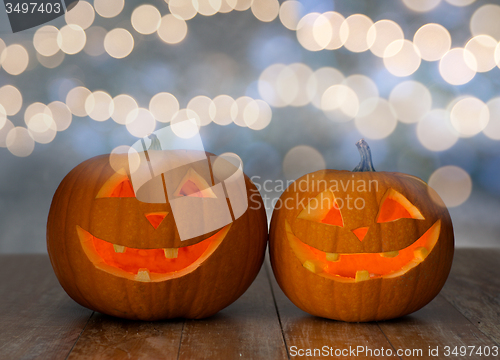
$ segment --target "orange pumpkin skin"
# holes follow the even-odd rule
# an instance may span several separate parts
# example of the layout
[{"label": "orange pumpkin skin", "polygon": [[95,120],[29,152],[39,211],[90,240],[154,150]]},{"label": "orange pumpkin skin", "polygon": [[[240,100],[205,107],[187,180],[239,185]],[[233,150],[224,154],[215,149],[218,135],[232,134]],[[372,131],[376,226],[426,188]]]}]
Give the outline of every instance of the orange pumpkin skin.
[{"label": "orange pumpkin skin", "polygon": [[[451,218],[444,204],[437,194],[420,179],[406,174],[382,172],[360,172],[322,170],[301,177],[283,193],[273,213],[270,228],[270,259],[275,277],[282,290],[295,305],[312,315],[350,322],[361,322],[391,319],[409,314],[423,307],[437,295],[445,283],[451,267],[454,249],[454,239]],[[350,186],[333,191],[335,198],[345,199],[349,195],[353,200],[361,196],[365,202],[364,208],[340,209],[343,222],[342,227],[304,219],[299,216],[307,204],[334,183],[346,185],[348,181],[355,181],[356,187],[363,182],[378,181],[378,191],[358,192]],[[380,211],[380,203],[389,189],[397,191],[419,210],[424,219],[402,218],[398,220],[378,223],[376,219]],[[424,258],[406,263],[403,257],[421,254],[415,247],[425,241],[430,242],[432,237],[434,244]],[[356,281],[357,274],[346,268],[358,266],[357,270],[371,266],[385,273],[371,274],[369,278]],[[352,230],[368,227],[365,237],[360,241]],[[339,262],[329,262],[321,252],[340,255]],[[400,251],[394,259],[384,259],[380,253],[391,254],[391,251]],[[405,269],[397,271],[396,261],[404,262]],[[384,265],[383,260],[394,261],[394,265]],[[371,258],[378,263],[371,265]],[[296,206],[285,206],[288,204],[300,204]],[[342,263],[345,258],[346,270]],[[349,258],[355,260],[348,264]]]},{"label": "orange pumpkin skin", "polygon": [[[181,242],[169,203],[152,204],[140,202],[134,197],[96,198],[101,188],[115,173],[109,163],[109,155],[101,155],[88,160],[75,167],[63,180],[55,193],[49,213],[47,227],[47,244],[49,256],[57,278],[68,295],[81,305],[98,312],[129,319],[152,320],[176,318],[203,318],[213,315],[233,302],[246,291],[255,278],[263,262],[268,235],[266,213],[259,193],[254,184],[245,176],[249,207],[243,215],[227,226],[229,230],[218,241],[218,246],[207,256],[203,255],[194,268],[184,273],[173,273],[158,281],[136,281],[133,277],[116,276],[111,266],[103,265],[107,272],[92,262],[84,249],[80,232],[126,248],[125,254],[131,249],[137,252],[168,248],[181,252],[183,247],[200,244],[204,240],[218,236],[218,231]],[[156,230],[147,220],[145,213],[168,213]]]}]

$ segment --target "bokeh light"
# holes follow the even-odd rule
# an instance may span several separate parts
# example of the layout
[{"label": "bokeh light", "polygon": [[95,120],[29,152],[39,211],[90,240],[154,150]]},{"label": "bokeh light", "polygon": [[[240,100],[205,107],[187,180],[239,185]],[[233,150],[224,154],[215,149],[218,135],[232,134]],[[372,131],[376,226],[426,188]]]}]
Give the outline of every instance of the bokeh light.
[{"label": "bokeh light", "polygon": [[474,57],[476,61],[471,64],[468,62],[465,63],[470,66],[473,71],[482,72],[486,72],[492,70],[496,66],[495,55],[495,51],[498,43],[495,39],[490,36],[486,35],[478,35],[469,40],[465,46],[465,50],[470,52]]},{"label": "bokeh light", "polygon": [[313,147],[305,145],[299,145],[289,150],[285,156],[283,163],[283,173],[287,179],[294,180],[306,174],[326,168],[326,163],[321,153]]},{"label": "bokeh light", "polygon": [[198,13],[204,16],[211,16],[215,14],[220,10],[222,5],[222,1],[220,0],[195,0],[197,1],[193,1],[193,4]]},{"label": "bokeh light", "polygon": [[373,80],[367,76],[359,74],[355,74],[348,77],[342,83],[354,91],[360,104],[367,100],[371,98],[376,98],[379,96],[379,92],[377,86]]},{"label": "bokeh light", "polygon": [[192,1],[182,0],[168,0],[168,7],[171,14],[177,18],[187,20],[191,19],[197,15],[197,11]]},{"label": "bokeh light", "polygon": [[368,42],[368,33],[370,29],[373,25],[373,21],[367,16],[362,14],[355,14],[346,18],[342,24],[339,31],[340,33],[340,37],[344,44],[345,48],[353,52],[362,52],[368,50],[370,46]]},{"label": "bokeh light", "polygon": [[251,4],[251,10],[255,17],[259,20],[265,22],[270,22],[274,20],[278,16],[280,7],[278,0],[254,0]]},{"label": "bokeh light", "polygon": [[384,59],[383,57],[384,64],[388,71],[392,74],[399,77],[405,77],[414,73],[419,67],[421,63],[421,57],[418,49],[410,40],[397,40],[388,45],[384,53]]},{"label": "bokeh light", "polygon": [[325,48],[326,44],[323,44],[323,46],[317,42],[314,35],[315,33],[315,28],[316,20],[323,15],[315,12],[314,13],[310,13],[301,18],[298,24],[296,33],[298,42],[306,49],[310,51],[319,51]]},{"label": "bokeh light", "polygon": [[69,55],[77,54],[79,52],[83,49],[86,43],[86,35],[84,30],[78,25],[71,24],[65,26],[61,28],[57,36],[57,43],[61,50],[65,53]]},{"label": "bokeh light", "polygon": [[477,0],[444,0],[447,2],[451,4],[452,5],[460,7],[468,6],[469,5],[476,1]]},{"label": "bokeh light", "polygon": [[55,137],[57,133],[57,127],[51,115],[49,109],[47,109],[46,112],[41,112],[36,114],[31,117],[28,126],[28,134],[32,137],[34,141],[43,144],[47,144],[51,142]]},{"label": "bokeh light", "polygon": [[[335,50],[341,48],[344,44],[347,39],[347,35],[344,28],[342,35],[341,34],[341,27],[345,20],[344,16],[337,12],[329,11],[322,14],[322,16],[317,19],[315,25],[320,25],[324,23],[320,28],[315,26],[313,33],[316,40],[323,39],[322,45],[325,44],[325,49],[330,50]],[[327,31],[327,34],[323,35],[318,34],[318,31],[322,28]],[[327,21],[325,24],[325,19]]]},{"label": "bokeh light", "polygon": [[371,139],[383,139],[390,135],[395,129],[397,125],[397,115],[391,104],[386,99],[380,98],[371,98],[360,104],[359,111],[355,119],[355,124],[358,131],[365,137]]},{"label": "bokeh light", "polygon": [[500,97],[496,97],[487,102],[486,106],[487,105],[489,112],[490,117],[487,126],[483,129],[483,133],[490,138],[494,140],[500,140]]},{"label": "bokeh light", "polygon": [[[205,126],[209,124],[214,120],[216,112],[216,106],[214,102],[207,96],[200,95],[191,99],[187,105],[187,109],[192,111],[196,113],[199,117],[201,126]],[[237,104],[239,109],[239,104],[237,99]],[[236,117],[235,122],[236,124]]]},{"label": "bokeh light", "polygon": [[[437,169],[429,178],[428,185],[437,192],[448,208],[450,208],[458,206],[465,202],[470,196],[472,189],[472,181],[469,174],[464,170],[457,166],[449,165]],[[430,192],[431,197],[434,195]]]},{"label": "bokeh light", "polygon": [[163,123],[167,123],[171,121],[173,117],[179,110],[179,103],[176,97],[170,93],[157,93],[150,101],[149,106],[150,113],[151,112],[156,120]]},{"label": "bokeh light", "polygon": [[353,119],[357,114],[359,110],[359,100],[356,94],[352,89],[345,85],[340,84],[338,85],[332,85],[323,93],[321,101],[321,108],[327,117],[336,122],[344,122]]},{"label": "bokeh light", "polygon": [[126,127],[130,134],[136,137],[141,138],[150,135],[154,131],[156,126],[156,122],[154,117],[152,113],[148,110],[143,108],[139,108],[131,111],[128,115],[126,121]]},{"label": "bokeh light", "polygon": [[89,3],[85,1],[80,0],[71,10],[66,12],[65,17],[66,22],[68,25],[72,24],[80,27],[85,30],[91,26],[95,18],[95,14],[93,6]]},{"label": "bokeh light", "polygon": [[15,86],[9,85],[5,85],[0,88],[0,104],[5,111],[6,115],[11,116],[16,115],[22,107],[23,102],[23,98],[21,93]]},{"label": "bokeh light", "polygon": [[282,3],[280,7],[279,13],[279,17],[281,22],[284,26],[290,30],[296,30],[298,23],[300,20],[300,15],[303,9],[303,5],[299,1],[293,0],[287,0]]},{"label": "bokeh light", "polygon": [[132,25],[137,32],[144,35],[151,34],[157,31],[160,25],[161,21],[161,15],[159,11],[155,6],[149,4],[145,4],[137,7],[133,12],[131,17],[131,21]]},{"label": "bokeh light", "polygon": [[61,51],[59,51],[54,55],[46,57],[37,52],[36,56],[39,63],[43,66],[50,69],[53,69],[61,65],[65,58],[65,53]]},{"label": "bokeh light", "polygon": [[107,93],[103,91],[95,91],[86,98],[85,103],[85,110],[89,117],[97,121],[104,121],[110,118],[114,111],[114,105],[112,97]]},{"label": "bokeh light", "polygon": [[476,73],[473,69],[476,62],[474,55],[469,52],[469,51],[462,48],[454,48],[445,54],[442,58],[439,64],[439,71],[443,79],[451,85],[462,85],[467,83],[473,79]]},{"label": "bokeh light", "polygon": [[186,139],[193,137],[199,133],[200,124],[200,120],[196,112],[188,109],[181,109],[174,117],[171,122],[171,129],[178,137]]},{"label": "bokeh light", "polygon": [[8,119],[6,119],[2,127],[0,127],[0,147],[6,148],[7,147],[6,143],[6,139],[9,132],[14,128],[14,124]]},{"label": "bokeh light", "polygon": [[53,26],[48,25],[40,28],[36,31],[33,40],[33,44],[38,53],[42,55],[47,57],[55,55],[60,49],[58,44],[57,39],[59,32],[57,28]]},{"label": "bokeh light", "polygon": [[392,43],[397,40],[404,40],[404,35],[403,31],[399,25],[395,22],[390,20],[380,20],[373,24],[370,28],[367,33],[367,44],[371,52],[375,55],[379,57],[383,58],[386,48]]},{"label": "bokeh light", "polygon": [[474,97],[464,97],[455,103],[452,108],[450,115],[451,123],[455,129],[460,135],[462,137],[470,137],[475,135],[485,129],[489,121],[490,117],[488,106],[480,100]]},{"label": "bokeh light", "polygon": [[252,101],[245,106],[243,110],[243,116],[244,122],[250,129],[255,130],[261,130],[265,128],[270,124],[272,117],[272,111],[267,103],[259,99]]},{"label": "bokeh light", "polygon": [[475,36],[482,35],[488,35],[492,37],[497,41],[500,41],[500,22],[497,20],[500,19],[500,5],[494,4],[487,4],[478,8],[474,13],[471,18],[470,23],[470,29],[471,33]]},{"label": "bokeh light", "polygon": [[213,101],[216,110],[214,115],[213,122],[219,125],[228,125],[233,122],[236,117],[238,113],[238,108],[236,103],[234,99],[227,95],[220,95],[213,99]]},{"label": "bokeh light", "polygon": [[161,18],[161,23],[157,31],[159,37],[165,42],[169,44],[176,44],[182,41],[186,37],[188,29],[185,20],[171,14],[167,14]]},{"label": "bokeh light", "polygon": [[28,66],[29,62],[29,56],[27,51],[22,45],[18,44],[13,44],[6,47],[2,52],[0,56],[0,63],[6,72],[11,75],[19,75],[25,71]]},{"label": "bokeh light", "polygon": [[134,98],[129,95],[125,94],[121,94],[113,98],[114,110],[111,116],[114,121],[119,124],[126,125],[129,114],[133,111],[138,110],[138,105]]},{"label": "bokeh light", "polygon": [[414,123],[416,122],[431,110],[432,104],[432,97],[430,91],[421,83],[416,81],[410,80],[401,83],[394,87],[389,96],[389,101],[396,112],[398,119],[399,120],[404,123]]},{"label": "bokeh light", "polygon": [[51,113],[57,129],[57,131],[63,131],[67,129],[70,125],[72,121],[72,114],[70,110],[66,104],[62,102],[58,101],[54,101],[47,105],[47,106]]},{"label": "bokeh light", "polygon": [[27,129],[23,127],[14,127],[8,133],[5,140],[7,149],[14,155],[20,157],[27,157],[32,153],[34,149],[35,143],[33,139],[30,135]]},{"label": "bokeh light", "polygon": [[[309,81],[312,85],[316,86],[312,100],[312,104],[317,108],[321,109],[321,103],[322,97],[325,91],[331,86],[340,84],[344,81],[345,77],[338,69],[331,67],[322,67],[314,72]],[[309,89],[310,88],[310,84],[308,84]]]},{"label": "bokeh light", "polygon": [[249,9],[251,7],[253,0],[228,0],[229,1],[227,2],[234,3],[234,9],[238,11],[245,11]]},{"label": "bokeh light", "polygon": [[442,0],[403,0],[403,3],[410,9],[417,12],[427,12],[433,9],[437,6],[438,6],[441,1]]},{"label": "bokeh light", "polygon": [[119,59],[123,58],[129,55],[132,51],[134,47],[134,39],[130,32],[125,29],[121,28],[116,28],[107,33],[104,40],[104,47],[106,51],[111,57]]},{"label": "bokeh light", "polygon": [[85,108],[85,104],[87,97],[91,95],[91,91],[84,87],[75,87],[69,91],[66,97],[66,104],[70,110],[75,116],[84,117],[88,115]]},{"label": "bokeh light", "polygon": [[449,31],[442,25],[433,23],[429,23],[419,28],[415,34],[413,41],[416,47],[419,49],[422,59],[428,61],[436,61],[441,59],[450,49],[452,40]]},{"label": "bokeh light", "polygon": [[424,115],[419,121],[417,125],[417,136],[421,144],[427,149],[433,151],[443,151],[452,147],[457,141],[459,137],[457,132],[453,127],[450,121],[450,114],[446,110],[440,109],[435,109]]},{"label": "bokeh light", "polygon": [[95,10],[101,17],[108,18],[112,18],[120,14],[124,7],[125,0],[94,0],[94,6]]}]

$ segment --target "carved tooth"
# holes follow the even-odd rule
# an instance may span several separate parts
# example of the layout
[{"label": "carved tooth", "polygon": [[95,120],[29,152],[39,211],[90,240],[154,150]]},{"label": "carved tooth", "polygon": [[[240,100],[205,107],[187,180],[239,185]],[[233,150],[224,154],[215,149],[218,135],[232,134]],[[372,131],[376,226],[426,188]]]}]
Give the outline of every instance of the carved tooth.
[{"label": "carved tooth", "polygon": [[125,246],[122,246],[114,244],[113,245],[115,253],[124,253],[125,251]]},{"label": "carved tooth", "polygon": [[414,253],[415,259],[421,262],[422,261],[426,258],[429,253],[429,251],[424,247],[419,247],[413,251],[415,252]]},{"label": "carved tooth", "polygon": [[178,257],[178,248],[165,248],[164,251],[165,257],[169,259],[176,258]]},{"label": "carved tooth", "polygon": [[338,261],[340,257],[338,253],[326,253],[326,260],[329,261],[334,262]]},{"label": "carved tooth", "polygon": [[381,256],[385,258],[391,258],[395,257],[399,255],[399,251],[390,251],[388,252],[380,253],[380,257]]},{"label": "carved tooth", "polygon": [[355,278],[355,282],[359,282],[368,280],[370,279],[370,275],[368,271],[366,270],[360,270],[356,272]]},{"label": "carved tooth", "polygon": [[316,273],[316,267],[314,263],[308,260],[303,263],[304,268],[305,268],[314,273]]},{"label": "carved tooth", "polygon": [[149,282],[151,281],[150,276],[149,270],[145,268],[140,268],[135,278],[136,281]]}]

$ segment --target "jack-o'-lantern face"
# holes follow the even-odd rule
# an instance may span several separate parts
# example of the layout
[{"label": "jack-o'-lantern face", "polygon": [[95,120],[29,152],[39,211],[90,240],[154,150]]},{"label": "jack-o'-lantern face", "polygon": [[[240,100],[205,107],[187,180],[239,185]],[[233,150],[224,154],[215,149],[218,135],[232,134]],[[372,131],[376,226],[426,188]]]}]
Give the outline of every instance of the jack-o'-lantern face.
[{"label": "jack-o'-lantern face", "polygon": [[[195,269],[213,253],[224,239],[232,224],[226,225],[214,234],[191,245],[186,246],[163,248],[137,247],[145,244],[136,242],[135,237],[139,236],[147,239],[168,238],[169,226],[175,229],[175,225],[168,216],[172,217],[170,208],[168,204],[142,204],[136,199],[134,189],[128,176],[123,172],[117,172],[104,184],[97,194],[95,203],[96,213],[93,228],[94,232],[102,234],[103,238],[96,237],[92,233],[77,225],[77,233],[83,249],[88,257],[97,268],[117,276],[137,281],[150,282],[162,281],[183,276]],[[138,210],[130,221],[137,221],[136,228],[145,227],[140,231],[132,234],[128,233],[118,239],[108,239],[113,236],[105,231],[109,228],[109,216],[104,218],[106,224],[102,223],[101,213],[118,214],[108,207],[127,208],[132,205],[127,211],[134,211],[132,207]],[[190,166],[176,189],[176,197],[216,198],[207,181]],[[160,240],[150,242],[160,244],[165,242]],[[121,221],[128,221],[122,215]]]},{"label": "jack-o'-lantern face", "polygon": [[[322,170],[299,178],[282,195],[273,213],[270,231],[270,248],[271,262],[276,279],[285,293],[298,307],[312,314],[333,319],[349,321],[383,320],[405,315],[421,308],[436,296],[444,284],[450,270],[453,254],[453,233],[450,216],[440,197],[420,179],[406,174],[369,171],[354,172],[331,170]],[[361,157],[369,158],[369,152]]]},{"label": "jack-o'-lantern face", "polygon": [[[108,154],[85,161],[71,171],[60,184],[52,202],[47,227],[47,245],[52,264],[59,281],[68,294],[81,305],[100,312],[125,318],[149,320],[180,317],[199,318],[210,316],[236,300],[252,282],[261,266],[267,241],[267,222],[264,208],[257,190],[248,178],[241,172],[244,187],[238,188],[248,202],[248,208],[236,215],[236,207],[225,194],[235,192],[234,184],[226,184],[212,172],[203,171],[198,164],[187,161],[170,177],[171,193],[158,191],[158,184],[164,184],[166,176],[157,176],[135,191],[129,173],[121,170],[116,171],[110,166]],[[186,239],[179,234],[183,231],[189,234],[200,234]],[[141,201],[158,196],[161,201]],[[250,207],[250,195],[253,203],[261,205]],[[212,158],[212,154],[207,154],[205,162]]]}]

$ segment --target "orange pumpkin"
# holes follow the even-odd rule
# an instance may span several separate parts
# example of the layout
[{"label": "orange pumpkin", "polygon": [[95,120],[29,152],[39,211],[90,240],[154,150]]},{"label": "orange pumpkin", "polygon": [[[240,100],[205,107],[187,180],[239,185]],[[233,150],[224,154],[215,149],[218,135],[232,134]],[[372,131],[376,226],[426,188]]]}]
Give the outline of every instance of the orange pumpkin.
[{"label": "orange pumpkin", "polygon": [[[47,246],[53,268],[64,290],[78,303],[90,309],[114,316],[132,319],[152,320],[172,318],[202,318],[210,316],[232,303],[245,292],[255,278],[263,262],[268,233],[266,215],[262,201],[254,184],[244,175],[247,199],[252,196],[253,206],[248,207],[244,214],[221,228],[187,240],[180,239],[170,202],[148,203],[137,200],[128,172],[123,170],[115,172],[110,165],[108,155],[101,155],[85,161],[72,170],[63,180],[55,193],[48,216],[47,233]],[[203,178],[196,169],[197,164],[191,163],[182,167],[176,196],[204,196],[210,189],[201,189],[200,183],[213,183],[218,179]],[[128,164],[125,156],[120,160],[125,170]],[[187,208],[186,218],[191,216]],[[189,150],[184,153],[189,157]]]},{"label": "orange pumpkin", "polygon": [[383,320],[399,317],[413,312],[424,306],[436,296],[445,283],[451,267],[454,249],[454,239],[451,218],[442,200],[425,182],[416,177],[401,173],[377,172],[373,169],[369,147],[362,139],[357,145],[363,160],[354,171],[324,170],[305,175],[294,182],[282,195],[273,213],[270,230],[270,259],[276,279],[283,291],[296,306],[309,313],[321,317],[352,322]]}]

